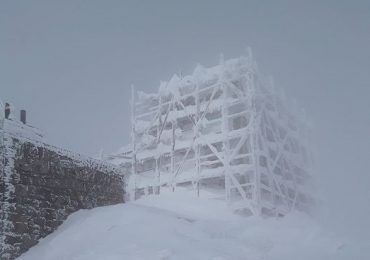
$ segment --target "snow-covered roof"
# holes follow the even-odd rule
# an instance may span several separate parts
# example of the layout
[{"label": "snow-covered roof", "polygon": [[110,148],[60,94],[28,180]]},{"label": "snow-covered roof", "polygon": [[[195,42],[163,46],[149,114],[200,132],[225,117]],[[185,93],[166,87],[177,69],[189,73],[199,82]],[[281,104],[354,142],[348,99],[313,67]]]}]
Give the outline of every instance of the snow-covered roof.
[{"label": "snow-covered roof", "polygon": [[13,119],[6,119],[2,118],[0,121],[0,135],[6,135],[19,140],[22,142],[28,142],[33,144],[39,147],[44,147],[49,150],[57,153],[61,155],[64,155],[79,162],[81,166],[87,166],[85,165],[93,166],[98,169],[107,170],[107,169],[116,173],[120,173],[120,169],[109,163],[105,163],[99,160],[93,159],[89,157],[58,147],[49,144],[42,133],[40,129]]},{"label": "snow-covered roof", "polygon": [[44,141],[44,135],[41,130],[35,127],[21,122],[13,119],[2,119],[0,125],[0,129],[4,130],[4,131],[9,133],[15,137],[32,141]]}]

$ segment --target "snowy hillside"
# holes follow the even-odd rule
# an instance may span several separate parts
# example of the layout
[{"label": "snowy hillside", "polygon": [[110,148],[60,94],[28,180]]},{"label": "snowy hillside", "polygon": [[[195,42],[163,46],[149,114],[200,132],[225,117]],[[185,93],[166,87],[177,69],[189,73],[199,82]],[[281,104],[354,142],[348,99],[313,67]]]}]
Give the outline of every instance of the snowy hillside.
[{"label": "snowy hillside", "polygon": [[226,203],[211,197],[213,195],[203,193],[201,198],[196,198],[194,194],[188,191],[179,189],[175,194],[167,190],[159,196],[150,196],[132,203],[80,211],[72,215],[56,232],[44,239],[35,247],[18,259],[23,260],[130,260],[174,259],[225,260],[262,259],[266,260],[275,259],[293,260],[315,259],[359,259],[346,257],[347,249],[347,244],[340,239],[323,232],[314,221],[303,215],[293,213],[282,219],[269,219],[245,218],[232,214],[227,208]]}]

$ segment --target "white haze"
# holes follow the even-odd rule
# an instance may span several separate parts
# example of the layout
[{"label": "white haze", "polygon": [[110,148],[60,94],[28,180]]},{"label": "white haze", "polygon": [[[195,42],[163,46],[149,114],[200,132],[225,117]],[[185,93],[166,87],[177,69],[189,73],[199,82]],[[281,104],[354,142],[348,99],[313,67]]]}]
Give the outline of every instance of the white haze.
[{"label": "white haze", "polygon": [[2,0],[0,6],[0,97],[20,108],[26,108],[28,112],[28,121],[45,132],[52,143],[85,154],[94,155],[102,148],[108,153],[129,142],[129,108],[130,84],[135,84],[138,89],[155,93],[161,79],[167,80],[175,72],[189,73],[198,62],[210,67],[218,62],[218,53],[223,52],[226,58],[243,55],[246,47],[251,46],[262,73],[273,75],[277,86],[284,88],[290,97],[295,97],[298,104],[304,108],[314,123],[316,142],[316,168],[315,177],[318,184],[318,196],[321,200],[318,215],[321,222],[327,229],[354,240],[369,241],[370,225],[367,220],[370,213],[370,36],[370,1],[362,1],[145,1],[39,1],[14,1]]}]

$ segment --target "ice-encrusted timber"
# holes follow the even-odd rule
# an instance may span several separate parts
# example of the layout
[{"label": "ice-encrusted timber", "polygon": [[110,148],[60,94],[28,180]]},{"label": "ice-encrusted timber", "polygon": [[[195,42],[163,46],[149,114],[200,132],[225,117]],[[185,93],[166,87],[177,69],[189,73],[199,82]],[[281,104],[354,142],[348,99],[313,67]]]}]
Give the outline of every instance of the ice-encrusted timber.
[{"label": "ice-encrusted timber", "polygon": [[174,191],[178,185],[191,185],[198,194],[201,189],[223,190],[225,199],[236,210],[255,215],[284,215],[295,208],[308,212],[314,201],[308,189],[311,181],[310,165],[312,160],[310,149],[310,131],[302,117],[297,115],[297,109],[289,110],[286,99],[276,91],[271,81],[264,78],[259,72],[250,52],[248,56],[225,61],[221,59],[220,64],[214,67],[208,68],[197,66],[192,75],[181,77],[174,75],[169,82],[161,82],[158,93],[148,94],[140,92],[132,95],[132,142],[131,151],[125,153],[131,155],[131,162],[127,162],[127,156],[112,156],[115,162],[131,168],[132,176],[130,186],[132,191],[131,198],[137,198],[144,194],[159,193],[162,186],[170,186]]}]

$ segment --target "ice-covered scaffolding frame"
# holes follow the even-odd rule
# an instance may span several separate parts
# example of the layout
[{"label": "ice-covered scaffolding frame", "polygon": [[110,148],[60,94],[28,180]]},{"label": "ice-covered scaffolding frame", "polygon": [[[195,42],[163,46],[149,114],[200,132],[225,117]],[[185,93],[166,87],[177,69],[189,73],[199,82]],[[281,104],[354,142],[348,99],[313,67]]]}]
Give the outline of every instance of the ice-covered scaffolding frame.
[{"label": "ice-covered scaffolding frame", "polygon": [[276,93],[271,81],[266,81],[260,75],[251,54],[247,56],[226,61],[221,60],[219,65],[208,69],[198,66],[192,75],[181,78],[175,75],[170,81],[161,83],[159,93],[153,94],[138,93],[138,99],[132,87],[132,186],[133,196],[160,192],[161,187],[168,186],[175,190],[178,185],[191,185],[198,194],[202,188],[223,191],[226,199],[234,209],[250,215],[283,215],[295,208],[308,211],[313,201],[305,186],[311,181],[310,173],[311,155],[308,146],[310,137],[309,129],[304,122],[287,110],[284,99]]}]

